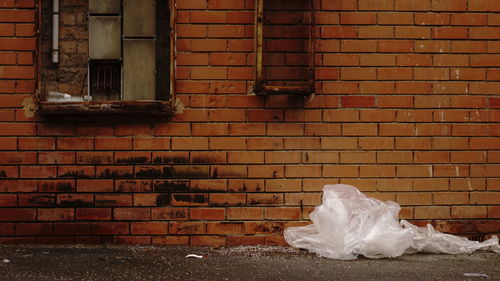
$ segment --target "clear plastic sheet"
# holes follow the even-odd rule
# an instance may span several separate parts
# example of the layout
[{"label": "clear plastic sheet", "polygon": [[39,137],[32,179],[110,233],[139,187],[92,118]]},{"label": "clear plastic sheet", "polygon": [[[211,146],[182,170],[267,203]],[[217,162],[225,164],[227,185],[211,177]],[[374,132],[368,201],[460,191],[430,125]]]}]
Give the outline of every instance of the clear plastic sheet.
[{"label": "clear plastic sheet", "polygon": [[339,184],[335,185],[326,185],[323,189],[323,202],[310,215],[313,224],[301,227],[290,227],[285,230],[284,237],[291,246],[306,249],[321,256],[334,259],[349,260],[356,259],[359,254],[369,258],[393,258],[406,254],[419,252],[456,254],[473,252],[477,250],[489,250],[500,253],[499,241],[496,236],[483,242],[471,241],[466,238],[438,232],[430,224],[425,227],[418,227],[404,220],[398,221],[399,204],[391,201],[383,202],[376,199],[367,197],[354,187],[349,185]]}]

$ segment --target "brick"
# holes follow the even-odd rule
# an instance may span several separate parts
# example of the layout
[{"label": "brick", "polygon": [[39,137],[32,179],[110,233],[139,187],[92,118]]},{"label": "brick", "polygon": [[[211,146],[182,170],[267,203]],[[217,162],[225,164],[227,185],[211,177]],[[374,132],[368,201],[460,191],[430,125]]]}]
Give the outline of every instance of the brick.
[{"label": "brick", "polygon": [[208,148],[208,138],[201,137],[193,138],[181,138],[176,137],[172,138],[172,149],[175,150],[207,150]]},{"label": "brick", "polygon": [[52,223],[20,223],[16,224],[15,234],[18,236],[28,236],[41,235],[39,236],[48,235],[52,235],[52,230],[53,228]]},{"label": "brick", "polygon": [[450,51],[450,42],[445,40],[433,40],[429,41],[423,40],[416,40],[414,43],[414,48],[415,52],[420,53],[446,53]]},{"label": "brick", "polygon": [[162,208],[152,208],[152,215],[151,213],[152,220],[187,220],[188,218],[188,209],[186,208],[179,208],[166,207]]},{"label": "brick", "polygon": [[246,177],[249,173],[246,171],[248,170],[247,166],[241,165],[230,165],[226,166],[212,166],[211,171],[211,177],[214,178],[231,178]]},{"label": "brick", "polygon": [[133,222],[130,226],[132,236],[133,235],[164,235],[168,233],[168,223],[164,222]]},{"label": "brick", "polygon": [[259,207],[233,207],[227,209],[227,219],[232,220],[260,220],[264,218],[264,209]]},{"label": "brick", "polygon": [[358,147],[357,143],[357,139],[354,137],[323,137],[321,140],[321,148],[324,149],[357,149]]},{"label": "brick", "polygon": [[56,139],[57,141],[57,149],[60,150],[90,150],[94,148],[94,139],[92,138],[79,138],[81,137],[73,138],[67,138],[65,137],[63,138],[60,137]]},{"label": "brick", "polygon": [[433,173],[432,166],[430,165],[400,165],[402,166],[397,166],[396,175],[398,177],[406,178],[419,177],[432,177]]},{"label": "brick", "polygon": [[500,192],[471,192],[470,194],[470,198],[471,204],[497,204],[500,196]]},{"label": "brick", "polygon": [[225,246],[227,243],[227,237],[217,236],[194,236],[190,238],[190,245],[193,246],[203,246],[218,247]]},{"label": "brick", "polygon": [[320,30],[320,34],[321,38],[356,38],[356,28],[353,26],[322,26]]},{"label": "brick", "polygon": [[485,14],[471,14],[473,13],[460,14],[456,13],[451,15],[451,24],[454,25],[463,25],[467,26],[476,25],[486,25],[487,23],[487,15]]},{"label": "brick", "polygon": [[[189,25],[179,24],[178,26],[177,35],[180,37],[203,38],[207,36],[207,25]],[[185,53],[178,53],[179,65],[208,65],[208,54],[194,54],[191,58]],[[193,59],[197,58],[201,60],[197,62]]]},{"label": "brick", "polygon": [[366,165],[360,167],[360,177],[394,177],[396,172],[395,166],[389,165],[383,165],[385,166],[377,165]]},{"label": "brick", "polygon": [[95,197],[95,205],[98,207],[119,206],[132,206],[132,198],[134,198],[130,195],[122,194],[96,194]]},{"label": "brick", "polygon": [[381,96],[379,97],[378,98],[378,103],[379,107],[384,108],[412,108],[414,105],[413,97],[409,96]]},{"label": "brick", "polygon": [[195,209],[190,209],[190,213],[189,218],[192,220],[224,220],[225,218],[225,209],[221,208],[197,208]]},{"label": "brick", "polygon": [[423,26],[399,26],[395,27],[395,38],[410,39],[427,39],[431,38],[432,34],[431,32],[431,28]]},{"label": "brick", "polygon": [[500,218],[500,207],[494,206],[489,206],[488,209],[488,217],[491,218]]},{"label": "brick", "polygon": [[[36,44],[36,42],[34,38],[7,38],[3,37],[5,38],[0,38],[0,51],[5,50],[11,51],[12,50],[17,50],[21,51],[30,50],[35,50]],[[34,71],[33,67],[25,67],[26,71],[28,71],[29,72],[24,74],[30,74],[29,76],[32,77],[34,76],[30,75],[34,72],[31,71]],[[0,17],[2,17],[1,14],[2,11],[0,11]]]},{"label": "brick", "polygon": [[70,235],[91,235],[91,229],[92,225],[89,223],[83,223],[79,222],[77,223],[55,223],[54,226],[54,234],[57,235],[65,235],[63,236]]},{"label": "brick", "polygon": [[50,208],[39,208],[37,211],[37,216],[38,220],[43,221],[70,221],[74,220],[75,214],[75,213],[74,209],[68,208],[56,208],[58,209]]},{"label": "brick", "polygon": [[413,41],[409,40],[398,40],[396,45],[394,40],[377,40],[377,48],[378,52],[387,53],[387,52],[394,53],[404,53],[413,51],[413,47],[414,45]]},{"label": "brick", "polygon": [[375,97],[373,96],[343,96],[342,98],[341,96],[341,101],[342,107],[347,108],[368,107],[374,107],[376,103]]},{"label": "brick", "polygon": [[394,27],[388,26],[362,26],[358,27],[358,38],[372,38],[383,39],[394,38]]},{"label": "brick", "polygon": [[468,166],[464,165],[434,165],[434,176],[437,177],[465,177],[469,176],[469,171]]},{"label": "brick", "polygon": [[485,206],[452,206],[451,209],[451,218],[476,218],[474,219],[484,218],[488,217],[488,208]]},{"label": "brick", "polygon": [[457,205],[468,204],[469,202],[469,194],[466,192],[445,192],[441,193],[434,193],[433,196],[433,203],[439,205]]},{"label": "brick", "polygon": [[24,123],[0,123],[0,136],[28,136],[33,135],[35,134],[35,130],[36,128],[34,124]]},{"label": "brick", "polygon": [[389,25],[412,25],[414,21],[413,19],[413,15],[410,13],[394,13],[390,12],[392,13],[378,13],[378,24]]},{"label": "brick", "polygon": [[300,219],[301,215],[301,210],[300,208],[292,207],[282,207],[280,208],[266,208],[265,211],[265,218],[271,220],[296,220]]},{"label": "brick", "polygon": [[17,195],[13,194],[0,194],[0,206],[3,207],[16,207],[18,204],[18,199]]},{"label": "brick", "polygon": [[35,34],[35,24],[16,24],[15,29],[16,36],[34,36]]},{"label": "brick", "polygon": [[414,163],[449,163],[450,161],[450,153],[446,151],[415,151],[414,154]]},{"label": "brick", "polygon": [[486,153],[481,151],[454,151],[452,152],[451,153],[451,163],[482,163],[486,162]]},{"label": "brick", "polygon": [[298,178],[309,177],[321,177],[321,166],[315,165],[307,165],[301,166],[296,165],[292,166],[286,166],[285,169],[285,177],[290,178],[295,178],[300,177]]},{"label": "brick", "polygon": [[168,224],[169,230],[169,234],[204,234],[206,233],[206,224],[201,222],[172,222]]},{"label": "brick", "polygon": [[361,41],[357,40],[342,40],[341,45],[341,50],[344,52],[351,52],[349,53],[356,52],[362,52],[360,53],[369,52],[375,52],[377,48],[377,41],[373,40],[365,40]]},{"label": "brick", "polygon": [[402,193],[396,194],[396,201],[402,205],[431,205],[432,203],[432,194],[430,193],[416,192],[413,192],[409,193]]},{"label": "brick", "polygon": [[81,221],[98,221],[111,220],[112,217],[110,208],[80,208],[76,209],[76,220]]},{"label": "brick", "polygon": [[444,206],[430,206],[426,207],[415,207],[414,212],[414,218],[417,219],[449,219],[451,214],[450,213],[450,207]]},{"label": "brick", "polygon": [[378,129],[377,124],[371,123],[358,123],[354,124],[346,123],[342,125],[342,135],[345,136],[373,136],[377,135],[377,133]]},{"label": "brick", "polygon": [[283,205],[283,194],[277,193],[268,193],[264,194],[262,193],[259,193],[255,194],[248,194],[247,197],[247,205],[252,206],[274,206]]},{"label": "brick", "polygon": [[451,44],[451,52],[456,53],[485,53],[487,49],[487,45],[485,42],[481,41],[452,41]]},{"label": "brick", "polygon": [[149,220],[151,216],[151,210],[148,208],[115,208],[113,211],[113,219],[116,220]]},{"label": "brick", "polygon": [[192,124],[192,135],[195,136],[221,136],[228,135],[228,124],[221,123],[215,124],[211,123],[208,123],[204,124]]},{"label": "brick", "polygon": [[471,178],[473,179],[450,179],[450,190],[455,190],[460,191],[460,190],[464,191],[477,190],[485,190],[486,188],[486,179],[477,179]]},{"label": "brick", "polygon": [[55,178],[56,176],[57,171],[55,166],[22,166],[20,170],[20,176],[23,178]]},{"label": "brick", "polygon": [[76,163],[79,164],[109,164],[113,163],[113,153],[111,152],[77,152],[76,155]]},{"label": "brick", "polygon": [[223,193],[214,193],[210,195],[210,205],[213,206],[242,206],[246,204],[246,195],[242,193],[229,193],[231,194]]},{"label": "brick", "polygon": [[323,168],[322,173],[322,177],[331,177],[350,178],[359,177],[359,166],[351,165],[324,165]]},{"label": "brick", "polygon": [[450,14],[440,13],[416,13],[415,16],[415,24],[420,25],[449,25],[450,23]]},{"label": "brick", "polygon": [[370,68],[364,67],[366,68],[342,68],[341,71],[341,80],[376,80],[376,71],[374,68]]},{"label": "brick", "polygon": [[209,222],[211,223],[207,223],[207,234],[239,234],[243,233],[243,229],[244,225],[242,222]]},{"label": "brick", "polygon": [[375,163],[376,159],[376,153],[374,152],[340,152],[340,163]]},{"label": "brick", "polygon": [[15,32],[15,28],[14,30],[15,25],[13,24],[2,23],[1,25],[0,23],[0,36],[14,36]]},{"label": "brick", "polygon": [[375,13],[367,13],[358,12],[354,13],[341,13],[340,16],[340,23],[343,24],[349,25],[350,24],[358,25],[369,24],[375,24],[377,20],[377,17]]},{"label": "brick", "polygon": [[[312,152],[303,152],[302,155],[302,162],[305,163],[338,163],[339,161],[339,153],[337,152],[324,151],[318,152],[314,151]],[[290,160],[286,162],[290,163]]]},{"label": "brick", "polygon": [[130,233],[129,229],[129,225],[128,223],[120,222],[104,222],[102,223],[92,223],[92,234],[97,235],[121,235],[128,234]]},{"label": "brick", "polygon": [[118,138],[114,137],[98,137],[96,138],[95,139],[95,149],[98,150],[130,150],[132,147],[132,139],[127,137],[122,137]]},{"label": "brick", "polygon": [[185,246],[189,244],[189,237],[187,236],[164,236],[162,237],[152,237],[152,244],[171,245],[183,245]]},{"label": "brick", "polygon": [[494,39],[498,40],[500,37],[500,33],[496,28],[492,27],[473,27],[469,28],[469,38],[474,39]]},{"label": "brick", "polygon": [[21,150],[50,150],[55,149],[55,139],[53,138],[19,138],[18,141],[18,148]]}]

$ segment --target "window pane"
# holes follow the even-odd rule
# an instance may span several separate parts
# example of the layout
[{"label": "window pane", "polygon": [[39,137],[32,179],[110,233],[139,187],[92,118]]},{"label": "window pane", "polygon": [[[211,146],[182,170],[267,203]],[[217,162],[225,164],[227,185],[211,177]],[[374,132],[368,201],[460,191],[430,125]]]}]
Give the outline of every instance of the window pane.
[{"label": "window pane", "polygon": [[123,100],[155,100],[156,96],[155,91],[155,41],[150,39],[128,39],[124,41],[124,85]]},{"label": "window pane", "polygon": [[121,56],[121,34],[120,17],[116,16],[91,16],[89,19],[89,55],[90,59],[119,59]]},{"label": "window pane", "polygon": [[89,0],[89,11],[92,13],[120,13],[120,0]]},{"label": "window pane", "polygon": [[124,0],[123,4],[124,14],[124,36],[155,36],[155,0]]}]

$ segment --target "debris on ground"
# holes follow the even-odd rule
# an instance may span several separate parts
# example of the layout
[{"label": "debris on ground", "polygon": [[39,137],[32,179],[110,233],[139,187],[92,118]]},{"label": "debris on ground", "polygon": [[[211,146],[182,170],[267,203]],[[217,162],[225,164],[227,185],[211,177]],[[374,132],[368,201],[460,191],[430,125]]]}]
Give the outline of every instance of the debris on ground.
[{"label": "debris on ground", "polygon": [[191,254],[187,254],[185,258],[194,258],[201,259],[204,257],[201,255]]},{"label": "debris on ground", "polygon": [[399,256],[418,252],[456,254],[468,254],[478,250],[486,250],[500,253],[499,238],[495,236],[483,242],[473,241],[466,238],[438,232],[429,224],[425,227],[418,227],[405,220],[398,221],[398,214],[401,208],[398,203],[391,201],[383,202],[374,198],[369,198],[353,186],[343,184],[327,185],[323,188],[323,202],[309,215],[313,224],[305,226],[287,228],[284,233],[285,239],[291,246],[305,249],[324,257],[343,260],[354,260],[360,255],[370,258],[394,258]]}]

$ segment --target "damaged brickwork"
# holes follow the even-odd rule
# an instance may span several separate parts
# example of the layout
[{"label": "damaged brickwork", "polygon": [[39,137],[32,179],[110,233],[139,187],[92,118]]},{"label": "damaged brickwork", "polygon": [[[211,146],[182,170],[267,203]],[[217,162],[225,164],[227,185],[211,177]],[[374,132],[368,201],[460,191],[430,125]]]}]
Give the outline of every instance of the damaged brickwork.
[{"label": "damaged brickwork", "polygon": [[[289,93],[254,94],[255,72],[255,0],[177,0],[176,7],[175,103],[184,109],[171,116],[152,116],[140,113],[152,107],[132,107],[127,114],[71,114],[71,107],[59,107],[61,115],[34,114],[43,89],[79,94],[86,93],[86,0],[61,0],[60,65],[38,64],[50,49],[50,17],[39,11],[40,5],[50,11],[51,1],[0,0],[0,243],[107,243],[209,245],[284,245],[283,230],[288,226],[309,224],[308,215],[321,201],[321,190],[324,184],[342,183],[355,185],[369,196],[398,202],[402,206],[400,217],[419,225],[432,223],[437,230],[466,236],[479,240],[500,232],[500,125],[500,7],[495,0],[315,0],[314,59],[308,57],[304,32],[297,40],[294,24],[307,22],[308,15],[302,0],[264,0],[264,72],[263,77],[287,80],[292,73],[307,77],[290,66],[299,66],[303,72],[313,62],[315,95],[293,95]],[[164,104],[154,110],[163,111]]]}]

